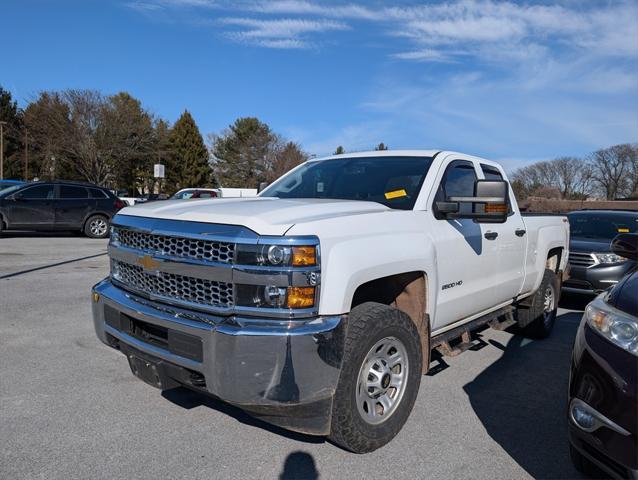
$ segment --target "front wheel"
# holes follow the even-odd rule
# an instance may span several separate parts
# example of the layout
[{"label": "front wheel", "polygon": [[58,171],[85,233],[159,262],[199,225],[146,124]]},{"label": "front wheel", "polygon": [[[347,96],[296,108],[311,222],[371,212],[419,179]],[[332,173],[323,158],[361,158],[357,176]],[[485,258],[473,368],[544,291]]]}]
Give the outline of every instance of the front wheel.
[{"label": "front wheel", "polygon": [[524,306],[522,305],[517,308],[517,318],[523,334],[533,338],[545,338],[549,336],[553,328],[557,313],[560,288],[558,277],[552,270],[546,269],[539,289],[530,298],[531,304]]},{"label": "front wheel", "polygon": [[107,237],[109,233],[109,222],[107,218],[101,215],[93,215],[85,222],[84,232],[87,237],[92,238],[98,238],[102,239]]},{"label": "front wheel", "polygon": [[407,420],[415,402],[421,380],[422,354],[419,333],[409,316],[400,310],[381,304],[369,302],[355,307],[349,317],[348,331],[346,336],[342,369],[333,404],[331,432],[330,439],[337,444],[356,453],[368,453],[386,444],[395,437]]}]

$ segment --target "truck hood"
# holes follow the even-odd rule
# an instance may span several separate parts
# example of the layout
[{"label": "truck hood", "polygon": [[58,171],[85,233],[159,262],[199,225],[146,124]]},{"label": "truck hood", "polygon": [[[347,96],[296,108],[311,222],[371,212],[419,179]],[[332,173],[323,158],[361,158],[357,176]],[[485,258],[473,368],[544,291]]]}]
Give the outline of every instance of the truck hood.
[{"label": "truck hood", "polygon": [[283,199],[268,197],[222,199],[158,201],[125,208],[117,214],[122,215],[208,223],[244,226],[261,235],[283,235],[295,224],[311,222],[336,217],[368,214],[389,211],[388,207],[374,202],[326,199]]}]

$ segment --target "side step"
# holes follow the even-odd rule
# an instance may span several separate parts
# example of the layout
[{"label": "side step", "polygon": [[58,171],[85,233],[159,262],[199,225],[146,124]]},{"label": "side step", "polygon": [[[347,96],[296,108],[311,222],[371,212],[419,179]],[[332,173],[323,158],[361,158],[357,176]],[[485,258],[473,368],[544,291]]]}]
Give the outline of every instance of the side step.
[{"label": "side step", "polygon": [[451,347],[449,341],[444,341],[436,347],[437,351],[443,355],[452,357],[457,356],[467,350],[476,345],[471,339],[470,332],[466,330],[462,333],[461,338],[461,342],[453,347]]},{"label": "side step", "polygon": [[[471,332],[482,326],[487,325],[494,329],[502,331],[516,323],[514,319],[514,307],[508,306],[469,322],[456,328],[432,337],[431,342],[431,349],[436,349],[441,355],[453,357],[458,355],[469,349],[481,345],[481,341],[472,340],[471,336]],[[460,337],[461,342],[452,347],[449,343]]]}]

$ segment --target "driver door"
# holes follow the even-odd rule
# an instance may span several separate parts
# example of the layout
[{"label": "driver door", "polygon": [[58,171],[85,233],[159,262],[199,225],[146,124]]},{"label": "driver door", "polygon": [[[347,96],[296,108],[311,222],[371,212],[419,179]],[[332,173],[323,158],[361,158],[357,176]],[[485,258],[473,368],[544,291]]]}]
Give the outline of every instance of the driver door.
[{"label": "driver door", "polygon": [[[474,184],[478,177],[474,163],[468,160],[460,160],[453,159],[443,169],[443,174],[439,173],[438,186],[432,206],[432,214],[435,218],[433,235],[435,239],[439,285],[437,312],[433,330],[439,329],[460,320],[488,309],[497,304],[494,300],[494,285],[490,281],[492,266],[488,258],[488,247],[484,238],[484,226],[472,219],[447,219],[437,211],[436,202],[451,197],[472,197],[474,193]],[[468,204],[460,204],[460,213],[470,213],[472,207]]]},{"label": "driver door", "polygon": [[46,230],[55,228],[54,184],[39,184],[22,189],[14,193],[9,199],[7,211],[8,222],[11,228],[20,228]]}]

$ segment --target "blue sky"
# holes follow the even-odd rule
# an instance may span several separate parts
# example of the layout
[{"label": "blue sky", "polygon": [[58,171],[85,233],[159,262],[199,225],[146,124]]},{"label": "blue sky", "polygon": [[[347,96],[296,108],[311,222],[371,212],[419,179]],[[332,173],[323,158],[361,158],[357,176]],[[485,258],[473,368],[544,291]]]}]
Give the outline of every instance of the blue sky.
[{"label": "blue sky", "polygon": [[240,116],[256,116],[312,154],[329,154],[340,144],[350,151],[371,149],[381,140],[393,148],[434,148],[458,150],[502,161],[510,169],[532,161],[564,155],[581,155],[612,144],[638,141],[638,1],[505,2],[462,0],[413,2],[269,0],[3,0],[1,9],[3,46],[0,85],[10,90],[23,106],[41,90],[76,88],[98,89],[105,93],[130,92],[155,114],[174,122],[185,108],[192,112],[203,134],[220,131]]}]

